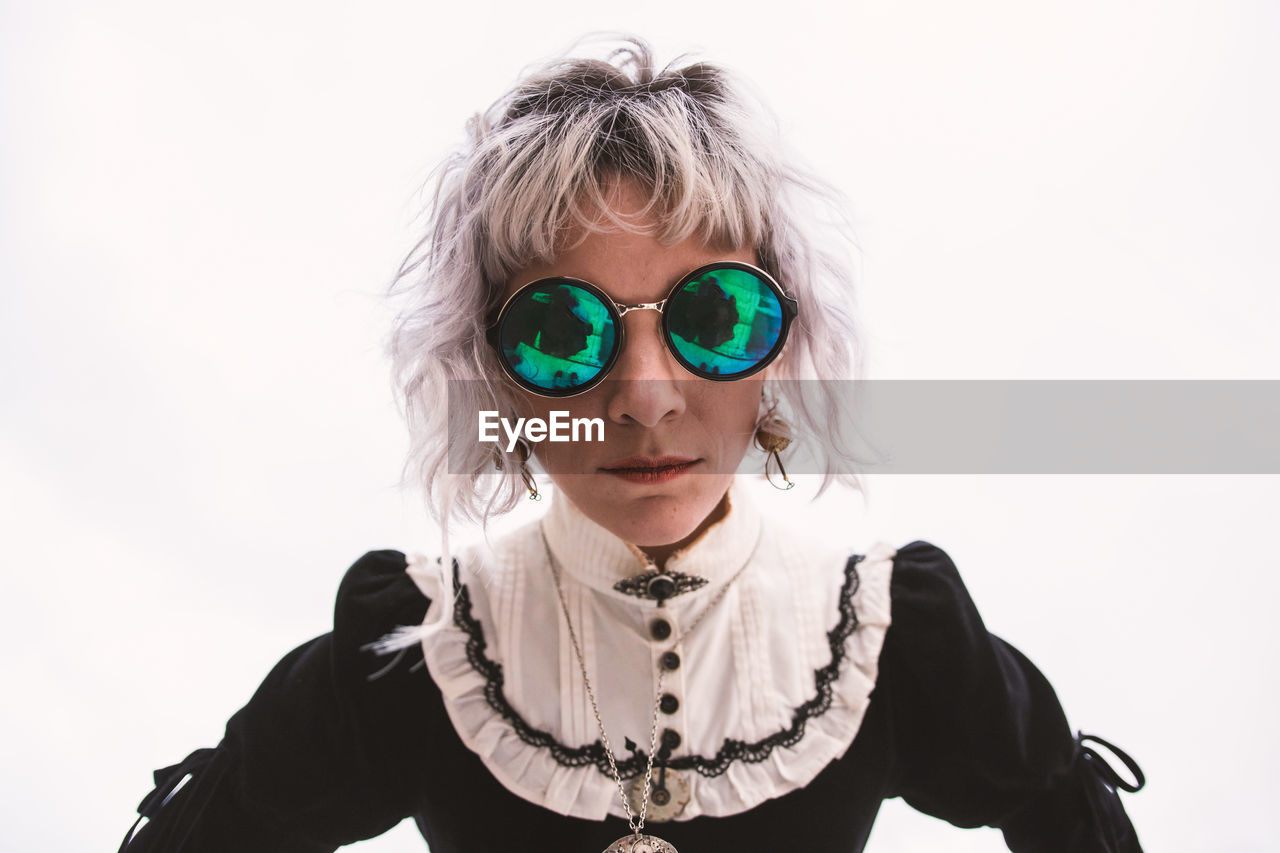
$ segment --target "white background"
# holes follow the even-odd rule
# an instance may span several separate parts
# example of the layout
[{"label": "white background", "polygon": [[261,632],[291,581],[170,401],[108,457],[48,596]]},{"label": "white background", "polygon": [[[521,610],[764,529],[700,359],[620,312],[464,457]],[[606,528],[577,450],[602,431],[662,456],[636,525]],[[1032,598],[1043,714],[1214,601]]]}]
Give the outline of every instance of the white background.
[{"label": "white background", "polygon": [[[590,29],[632,30],[653,40],[665,58],[689,49],[742,71],[772,104],[791,147],[850,196],[862,256],[862,303],[876,378],[1278,378],[1279,13],[1266,2],[856,3],[837,13],[829,3],[531,3],[397,4],[68,2],[5,2],[0,33],[0,473],[5,571],[0,613],[6,696],[0,707],[0,818],[7,850],[113,850],[156,769],[218,739],[223,725],[284,651],[329,627],[333,595],[345,566],[369,548],[433,551],[437,540],[415,498],[396,489],[405,443],[380,347],[390,319],[380,295],[412,240],[421,183],[472,114],[504,90],[524,65],[557,53]],[[1015,642],[1052,678],[1073,725],[1115,740],[1139,759],[1152,781],[1126,804],[1150,851],[1269,849],[1280,740],[1274,733],[1277,561],[1270,535],[1280,500],[1277,478],[901,478],[872,482],[870,514],[851,495],[760,494],[769,510],[832,523],[852,543],[930,538],[954,555],[991,629]],[[995,831],[963,832],[889,802],[871,838],[870,851],[1003,850]],[[423,844],[409,822],[360,850],[417,852]]]}]

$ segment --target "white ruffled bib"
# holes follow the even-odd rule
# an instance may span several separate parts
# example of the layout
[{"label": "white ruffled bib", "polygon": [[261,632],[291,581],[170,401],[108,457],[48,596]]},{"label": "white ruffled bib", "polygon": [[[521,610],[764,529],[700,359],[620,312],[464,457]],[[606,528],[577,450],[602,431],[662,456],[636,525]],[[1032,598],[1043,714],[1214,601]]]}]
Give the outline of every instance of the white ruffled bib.
[{"label": "white ruffled bib", "polygon": [[[564,593],[606,731],[620,765],[644,768],[643,760],[623,748],[627,739],[648,750],[659,668],[670,651],[679,662],[662,677],[669,713],[659,713],[658,730],[679,736],[669,760],[689,784],[689,801],[675,820],[732,815],[807,785],[827,764],[843,755],[857,734],[876,680],[879,654],[890,620],[889,585],[895,549],[879,543],[853,566],[847,552],[761,517],[745,487],[734,484],[728,515],[666,563],[666,571],[706,578],[707,584],[669,599],[663,605],[614,589],[614,583],[650,569],[639,552],[584,516],[563,494],[556,494],[547,515],[488,546],[479,544],[457,554],[458,578],[465,589],[447,623],[423,635],[424,658],[459,736],[505,787],[521,797],[559,813],[591,820],[625,816],[614,780],[604,760],[597,728],[555,589],[540,524],[561,568]],[[431,603],[430,624],[445,594],[436,562],[414,557],[407,570]],[[672,645],[749,559],[750,565],[682,643]],[[654,620],[666,621],[671,631],[653,630]]]}]

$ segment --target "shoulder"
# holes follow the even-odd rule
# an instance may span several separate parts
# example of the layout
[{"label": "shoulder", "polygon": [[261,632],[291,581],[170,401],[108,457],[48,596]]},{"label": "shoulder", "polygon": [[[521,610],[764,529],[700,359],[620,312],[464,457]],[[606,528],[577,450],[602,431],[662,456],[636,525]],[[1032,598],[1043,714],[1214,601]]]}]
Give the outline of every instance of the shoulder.
[{"label": "shoulder", "polygon": [[949,586],[962,585],[956,564],[947,552],[935,544],[921,540],[915,540],[897,549],[894,559],[894,570],[905,586],[938,584]]},{"label": "shoulder", "polygon": [[1065,713],[1049,680],[1020,650],[987,631],[953,561],[943,550],[927,542],[911,542],[896,554],[893,583],[893,619],[881,657],[882,694],[893,720],[892,730],[898,770],[894,789],[915,808],[960,826],[1000,826],[1011,849],[1138,849],[1132,829],[1107,774],[1072,735]]},{"label": "shoulder", "polygon": [[989,634],[954,561],[943,549],[926,541],[914,541],[899,549],[894,557],[890,590],[890,625],[882,651],[881,672],[892,680],[906,680],[930,687],[927,692],[962,692],[976,680],[989,674],[984,671],[992,664],[991,646],[997,639]]},{"label": "shoulder", "polygon": [[346,572],[339,588],[339,599],[362,599],[369,596],[380,597],[386,595],[388,589],[396,586],[398,582],[406,577],[405,572],[408,562],[406,555],[399,550],[375,550],[366,553],[353,562]]},{"label": "shoulder", "polygon": [[372,612],[396,613],[424,609],[428,601],[406,571],[409,561],[404,553],[396,550],[378,550],[368,552],[356,560],[347,570],[339,587],[335,607],[335,628],[344,618],[363,617]]},{"label": "shoulder", "polygon": [[936,629],[961,621],[970,622],[979,618],[976,609],[954,561],[943,549],[931,543],[917,540],[899,548],[893,558],[892,580],[890,588],[894,624],[914,626],[922,621]]},{"label": "shoulder", "polygon": [[952,558],[941,548],[927,541],[915,540],[897,549],[894,559],[894,574],[908,586],[923,583],[927,586],[930,582],[952,585],[959,583],[959,572]]},{"label": "shoulder", "polygon": [[358,731],[362,748],[384,768],[396,768],[406,778],[412,778],[412,763],[402,754],[445,725],[437,688],[421,666],[423,656],[421,642],[387,646],[387,638],[419,632],[431,602],[414,579],[411,568],[418,563],[430,562],[432,571],[437,568],[434,558],[409,557],[397,550],[377,550],[362,555],[346,571],[336,597],[329,667],[333,697],[343,709],[342,713]]},{"label": "shoulder", "polygon": [[[475,617],[491,632],[499,628],[493,620],[508,622],[524,600],[530,577],[545,569],[545,552],[539,520],[535,519],[498,535],[483,538],[460,547],[454,556],[453,576],[455,580],[466,588],[466,596]],[[431,579],[422,584],[428,595],[435,591],[443,577],[437,563],[430,567]],[[410,572],[421,580],[420,573],[415,569]]]},{"label": "shoulder", "polygon": [[375,670],[384,663],[370,651],[371,645],[404,627],[421,625],[431,602],[415,581],[409,570],[412,560],[399,550],[375,550],[366,553],[353,562],[346,572],[338,588],[334,609],[334,651],[340,662],[353,671]]},{"label": "shoulder", "polygon": [[532,562],[542,562],[545,551],[540,517],[494,536],[485,538],[462,547],[457,554],[462,581],[475,580],[482,582],[485,586],[502,586],[523,570]]}]

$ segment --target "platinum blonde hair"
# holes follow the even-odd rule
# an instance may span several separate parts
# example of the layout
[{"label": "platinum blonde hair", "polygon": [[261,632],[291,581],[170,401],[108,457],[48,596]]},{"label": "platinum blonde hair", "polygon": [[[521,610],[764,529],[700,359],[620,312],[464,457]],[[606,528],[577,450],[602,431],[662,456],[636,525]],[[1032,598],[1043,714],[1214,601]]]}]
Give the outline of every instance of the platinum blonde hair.
[{"label": "platinum blonde hair", "polygon": [[[469,449],[448,447],[450,389],[474,398],[462,402],[464,410],[517,411],[518,401],[485,337],[487,321],[500,307],[509,276],[534,261],[551,261],[568,236],[605,228],[657,231],[656,238],[674,243],[695,236],[712,245],[755,248],[762,264],[801,306],[784,354],[774,365],[761,418],[777,428],[780,416],[792,424],[797,443],[814,438],[826,470],[819,494],[838,479],[856,487],[852,457],[836,428],[847,405],[828,383],[789,380],[854,378],[859,364],[851,263],[839,195],[785,158],[768,112],[723,69],[703,61],[657,68],[648,44],[630,38],[602,59],[563,58],[526,72],[514,88],[469,122],[466,141],[437,169],[424,235],[404,260],[391,291],[405,300],[392,331],[390,350],[412,442],[405,477],[425,485],[428,507],[446,534],[453,519],[481,522],[514,508],[524,494],[519,459],[473,443]],[[636,182],[650,197],[641,217],[621,217],[605,201],[610,185],[620,179]]]}]

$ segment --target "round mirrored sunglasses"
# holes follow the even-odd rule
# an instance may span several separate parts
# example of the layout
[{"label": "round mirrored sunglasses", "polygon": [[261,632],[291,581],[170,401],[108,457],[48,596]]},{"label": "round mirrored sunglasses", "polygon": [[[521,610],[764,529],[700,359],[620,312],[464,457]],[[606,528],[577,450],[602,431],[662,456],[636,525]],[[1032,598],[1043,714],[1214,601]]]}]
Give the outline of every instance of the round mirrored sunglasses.
[{"label": "round mirrored sunglasses", "polygon": [[663,336],[669,351],[684,368],[697,377],[719,381],[739,380],[762,370],[781,353],[798,306],[767,272],[749,264],[725,261],[705,265],[683,276],[663,301],[628,305],[615,302],[596,285],[570,277],[543,278],[523,286],[507,300],[487,334],[504,370],[523,388],[546,397],[567,397],[585,392],[603,380],[615,364],[624,343],[623,315],[636,309],[661,311]]}]

